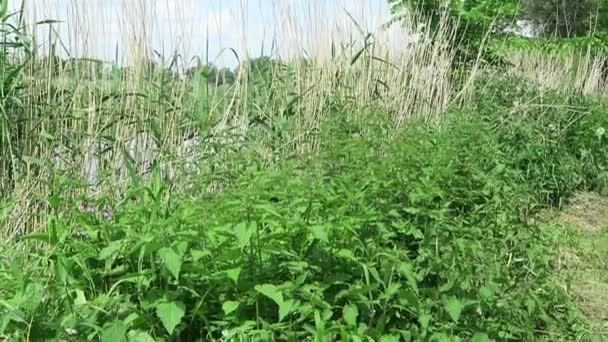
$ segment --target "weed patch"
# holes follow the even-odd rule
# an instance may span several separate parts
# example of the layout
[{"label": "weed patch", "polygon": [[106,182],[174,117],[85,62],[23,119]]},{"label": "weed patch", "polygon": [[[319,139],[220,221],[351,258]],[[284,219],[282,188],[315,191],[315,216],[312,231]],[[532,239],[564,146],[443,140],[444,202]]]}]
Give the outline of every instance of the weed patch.
[{"label": "weed patch", "polygon": [[[10,336],[40,339],[71,337],[108,340],[116,338],[151,339],[169,336],[182,340],[236,339],[273,340],[444,340],[567,339],[583,335],[585,325],[564,290],[554,283],[556,233],[529,220],[540,207],[560,202],[573,191],[598,178],[584,170],[578,150],[568,150],[568,142],[593,122],[585,116],[556,132],[545,126],[545,119],[532,110],[514,115],[505,108],[496,107],[496,113],[459,112],[436,128],[413,124],[404,135],[395,139],[346,135],[325,139],[320,151],[306,158],[286,159],[271,170],[249,160],[222,193],[183,197],[168,190],[158,169],[147,183],[132,187],[125,200],[113,207],[111,217],[81,209],[59,194],[52,201],[56,209],[43,233],[24,237],[14,248],[29,253],[12,253],[2,261],[4,298],[1,331]],[[596,136],[577,146],[591,150],[594,165],[605,165]],[[568,112],[550,118],[558,125],[572,114]]]}]

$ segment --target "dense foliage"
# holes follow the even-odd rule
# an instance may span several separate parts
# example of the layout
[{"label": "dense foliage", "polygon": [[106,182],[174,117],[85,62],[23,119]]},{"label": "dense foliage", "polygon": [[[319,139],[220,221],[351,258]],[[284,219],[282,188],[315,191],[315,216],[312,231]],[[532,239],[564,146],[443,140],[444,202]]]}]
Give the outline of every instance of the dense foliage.
[{"label": "dense foliage", "polygon": [[[600,70],[588,67],[605,53],[606,43],[600,36],[546,40],[507,36],[505,29],[522,14],[515,1],[488,0],[444,1],[393,0],[395,14],[410,5],[418,8],[437,33],[392,61],[370,34],[354,55],[336,53],[329,62],[281,61],[266,56],[242,61],[235,71],[201,63],[180,74],[177,57],[167,62],[161,57],[126,67],[77,58],[63,61],[53,54],[41,59],[29,54],[6,33],[0,61],[0,323],[0,340],[201,341],[418,341],[589,340],[593,330],[557,274],[563,260],[556,254],[565,239],[563,230],[537,219],[545,209],[560,209],[577,190],[608,194],[608,110]],[[550,88],[507,63],[471,67],[479,56],[504,58],[531,50],[576,56],[572,65],[557,70],[574,74]],[[133,146],[142,141],[155,146],[156,156],[137,161]],[[82,176],[91,159],[97,160],[99,178],[92,181]],[[565,83],[581,79],[579,87],[559,89]],[[452,41],[449,33],[456,22],[461,21]],[[192,153],[179,154],[187,141]],[[585,93],[591,82],[600,91]]]},{"label": "dense foliage", "polygon": [[[352,136],[358,125],[373,125],[366,121],[330,126],[320,152],[307,159],[286,160],[273,170],[262,167],[247,154],[238,158],[247,168],[236,177],[232,187],[221,194],[183,197],[168,190],[158,173],[150,183],[132,187],[124,201],[103,211],[104,199],[83,206],[56,193],[50,200],[55,210],[44,233],[25,236],[0,255],[1,306],[0,333],[18,338],[26,335],[36,340],[57,338],[150,341],[163,336],[179,340],[208,339],[273,340],[469,340],[482,341],[510,339],[522,340],[559,336],[568,339],[582,336],[585,325],[553,278],[555,232],[530,220],[539,208],[562,201],[577,189],[606,190],[608,161],[605,131],[608,121],[604,107],[581,97],[540,96],[533,86],[511,79],[493,79],[480,84],[473,107],[452,114],[437,129],[413,124],[403,136],[390,143],[382,138],[383,125],[374,125],[374,139]],[[512,106],[532,99],[540,100],[535,107]],[[563,105],[558,110],[546,111],[558,101]]]},{"label": "dense foliage", "polygon": [[525,17],[530,20],[535,24],[537,32],[545,36],[569,37],[584,36],[592,33],[608,31],[608,3],[604,0],[555,1],[535,0],[524,0],[524,7]]},{"label": "dense foliage", "polygon": [[233,71],[228,68],[219,68],[211,64],[203,64],[199,62],[196,66],[190,68],[186,71],[186,75],[191,78],[195,78],[197,75],[204,78],[210,85],[215,85],[219,86],[224,85],[229,85],[234,83],[237,75]]},{"label": "dense foliage", "polygon": [[491,61],[502,61],[492,48],[485,49],[495,43],[501,43],[504,38],[518,38],[513,33],[521,29],[518,25],[518,20],[524,20],[532,24],[532,34],[545,38],[573,38],[578,37],[605,42],[608,31],[608,0],[560,1],[532,0],[465,0],[434,1],[418,0],[388,0],[397,22],[403,18],[404,13],[413,12],[430,22],[430,30],[436,29],[442,24],[454,25],[457,29],[456,40],[460,58],[465,61],[471,61],[478,57],[481,51],[481,56]]},{"label": "dense foliage", "polygon": [[[505,35],[507,29],[512,27],[520,12],[518,0],[451,0],[447,1],[439,0],[430,1],[422,0],[387,0],[397,20],[405,13],[411,12],[421,16],[422,20],[429,21],[430,25],[428,29],[434,30],[441,25],[450,25],[456,28],[456,41],[460,61],[468,62],[475,60],[488,37],[495,38]],[[485,51],[481,50],[483,56]]]}]

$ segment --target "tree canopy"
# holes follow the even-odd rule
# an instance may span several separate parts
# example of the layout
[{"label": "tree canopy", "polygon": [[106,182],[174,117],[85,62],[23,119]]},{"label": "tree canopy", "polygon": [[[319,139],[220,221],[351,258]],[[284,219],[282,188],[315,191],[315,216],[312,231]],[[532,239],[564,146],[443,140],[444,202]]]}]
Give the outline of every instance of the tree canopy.
[{"label": "tree canopy", "polygon": [[[465,63],[475,60],[480,53],[485,60],[496,62],[503,60],[491,46],[498,39],[510,36],[519,28],[517,24],[519,20],[525,20],[531,24],[535,35],[542,38],[577,38],[565,40],[561,39],[561,43],[577,45],[581,39],[588,44],[598,45],[597,40],[605,42],[608,37],[608,0],[387,0],[394,15],[394,21],[401,19],[408,13],[414,12],[430,24],[422,29],[438,30],[443,19],[447,20],[449,25],[458,24],[454,43],[456,48],[458,60]],[[482,44],[487,37],[490,44]]]},{"label": "tree canopy", "polygon": [[468,48],[472,46],[479,47],[489,29],[496,34],[503,34],[506,28],[512,26],[519,13],[519,0],[388,0],[391,9],[395,15],[411,9],[430,22],[430,29],[437,29],[442,19],[460,23],[456,33],[456,40],[459,45],[459,55],[466,60],[474,57],[477,53]]},{"label": "tree canopy", "polygon": [[203,78],[207,80],[208,84],[213,85],[218,85],[233,84],[236,80],[236,76],[234,72],[230,69],[225,67],[220,69],[212,64],[204,64],[200,63],[200,64],[187,70],[186,74],[192,78],[196,75]]},{"label": "tree canopy", "polygon": [[536,33],[543,36],[566,37],[571,37],[584,36],[592,33],[604,31],[608,30],[608,1],[604,0],[578,0],[574,1],[558,0],[523,0],[524,16],[535,24]]}]

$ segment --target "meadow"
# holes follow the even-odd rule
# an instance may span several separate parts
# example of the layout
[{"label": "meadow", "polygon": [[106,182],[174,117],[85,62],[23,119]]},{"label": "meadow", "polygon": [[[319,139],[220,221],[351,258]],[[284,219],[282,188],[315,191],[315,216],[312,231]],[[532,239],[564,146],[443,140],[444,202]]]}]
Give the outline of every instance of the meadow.
[{"label": "meadow", "polygon": [[88,59],[61,60],[50,46],[46,54],[25,43],[28,36],[18,27],[4,22],[0,78],[0,341],[68,341],[504,341],[565,340],[600,341],[608,336],[608,277],[608,116],[608,82],[605,51],[594,39],[552,41],[513,37],[484,41],[466,61],[457,44],[458,27],[443,17],[436,31],[425,31],[406,52],[396,53],[378,37],[368,33],[324,59],[243,58],[233,80],[227,81],[200,66],[179,69],[179,58],[147,56],[128,68]]}]

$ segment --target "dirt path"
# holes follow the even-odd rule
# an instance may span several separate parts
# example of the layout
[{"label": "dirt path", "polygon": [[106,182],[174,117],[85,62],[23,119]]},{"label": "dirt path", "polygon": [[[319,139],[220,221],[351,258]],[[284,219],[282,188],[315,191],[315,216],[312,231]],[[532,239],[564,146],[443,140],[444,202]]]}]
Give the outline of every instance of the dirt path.
[{"label": "dirt path", "polygon": [[595,336],[592,340],[603,341],[608,341],[608,198],[588,193],[580,193],[575,196],[567,208],[553,217],[550,221],[563,228],[564,238],[559,250],[560,257],[559,270],[559,276],[567,290],[591,325]]}]

